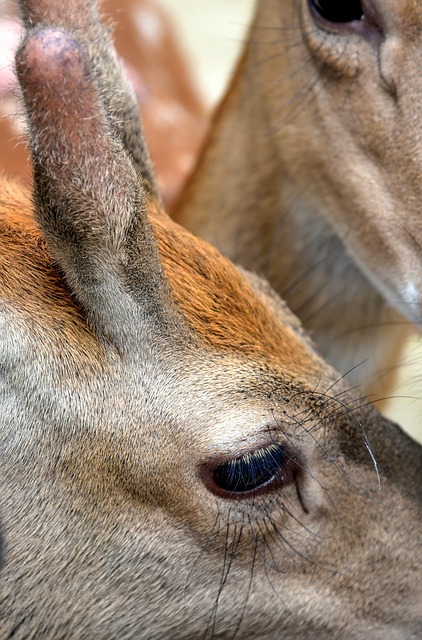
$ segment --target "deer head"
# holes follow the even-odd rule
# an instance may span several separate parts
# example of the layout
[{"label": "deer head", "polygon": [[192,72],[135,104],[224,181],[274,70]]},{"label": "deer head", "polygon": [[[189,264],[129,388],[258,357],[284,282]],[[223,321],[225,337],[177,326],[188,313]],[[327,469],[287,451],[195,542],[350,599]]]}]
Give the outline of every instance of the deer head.
[{"label": "deer head", "polygon": [[[256,27],[266,43],[263,47],[263,54],[271,48],[279,64],[278,73],[289,85],[290,105],[282,99],[283,82],[277,88],[275,78],[269,90],[272,96],[266,112],[275,130],[280,156],[310,200],[326,217],[340,238],[344,238],[349,253],[388,300],[413,320],[420,321],[422,308],[422,266],[421,254],[422,228],[419,204],[422,200],[420,132],[422,128],[422,111],[418,107],[419,87],[417,81],[422,53],[418,35],[422,22],[422,8],[416,3],[407,1],[400,6],[394,1],[369,0],[365,2],[346,0],[340,9],[328,0],[310,0],[300,3],[289,2],[283,8],[279,2],[262,0]],[[272,24],[280,34],[283,28],[290,31],[284,37],[265,34],[265,27],[277,14],[277,22]],[[270,106],[280,104],[280,113],[276,115]]]},{"label": "deer head", "polygon": [[142,135],[136,104],[121,74],[107,31],[100,26],[94,3],[71,0],[64,5],[47,0],[21,3],[28,32],[16,58],[27,114],[35,184],[32,197],[4,180],[1,184],[1,427],[2,637],[7,638],[280,638],[407,638],[421,630],[420,601],[421,448],[345,387],[335,372],[319,358],[297,321],[264,281],[238,270],[215,250],[172,223],[163,212]]},{"label": "deer head", "polygon": [[422,304],[421,151],[422,110],[419,106],[419,71],[422,54],[419,33],[422,22],[422,8],[418,2],[383,0],[344,0],[341,5],[330,0],[259,0],[249,39],[229,93],[219,109],[205,155],[180,205],[178,220],[219,247],[232,260],[264,274],[310,331],[324,355],[344,373],[374,355],[374,360],[354,370],[354,381],[361,381],[394,362],[404,321],[391,307],[420,324]]}]

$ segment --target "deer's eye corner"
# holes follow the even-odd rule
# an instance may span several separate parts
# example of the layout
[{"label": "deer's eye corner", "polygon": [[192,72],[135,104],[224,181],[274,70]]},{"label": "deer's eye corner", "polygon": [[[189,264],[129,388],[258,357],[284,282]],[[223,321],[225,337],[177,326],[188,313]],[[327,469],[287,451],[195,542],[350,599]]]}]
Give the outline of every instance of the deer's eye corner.
[{"label": "deer's eye corner", "polygon": [[360,0],[309,0],[309,4],[312,14],[317,17],[322,19],[327,22],[337,24],[345,24],[357,21],[361,21],[366,17]]},{"label": "deer's eye corner", "polygon": [[279,443],[274,443],[265,447],[259,448],[219,463],[206,463],[201,470],[201,475],[208,489],[221,497],[232,499],[248,498],[259,493],[264,493],[274,490],[291,483],[298,468],[298,456],[292,453],[283,445]]}]

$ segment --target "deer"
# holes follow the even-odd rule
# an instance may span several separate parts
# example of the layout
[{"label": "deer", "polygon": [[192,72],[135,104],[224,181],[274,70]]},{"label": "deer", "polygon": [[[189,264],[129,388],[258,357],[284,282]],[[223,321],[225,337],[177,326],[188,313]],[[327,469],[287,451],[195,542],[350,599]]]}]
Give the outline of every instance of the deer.
[{"label": "deer", "polygon": [[15,58],[22,93],[33,172],[32,191],[4,177],[0,182],[0,235],[1,338],[0,520],[1,544],[0,636],[2,640],[45,639],[257,639],[400,640],[420,637],[422,552],[420,543],[422,448],[362,397],[320,356],[301,324],[265,280],[236,266],[213,247],[173,222],[163,208],[144,138],[135,94],[124,73],[96,4],[87,0],[20,0],[26,33]]},{"label": "deer", "polygon": [[375,401],[391,391],[403,343],[414,323],[421,323],[422,271],[420,205],[422,201],[419,91],[420,43],[418,35],[422,20],[422,10],[418,3],[376,0],[333,2],[326,0],[258,0],[249,36],[225,96],[216,111],[208,138],[195,170],[175,208],[175,219],[195,234],[205,238],[236,263],[265,277],[300,319],[324,357]]}]

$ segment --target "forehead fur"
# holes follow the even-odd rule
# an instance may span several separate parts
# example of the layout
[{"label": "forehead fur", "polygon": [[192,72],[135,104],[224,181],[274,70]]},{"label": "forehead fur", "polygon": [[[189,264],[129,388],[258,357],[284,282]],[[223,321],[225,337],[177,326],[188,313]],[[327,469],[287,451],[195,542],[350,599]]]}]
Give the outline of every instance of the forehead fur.
[{"label": "forehead fur", "polygon": [[161,216],[156,216],[153,221],[161,258],[176,301],[193,331],[210,347],[216,350],[233,351],[281,364],[294,373],[303,372],[305,368],[314,368],[316,361],[308,346],[300,340],[288,321],[274,315],[262,297],[257,295],[240,271],[209,244],[195,237],[179,226]]},{"label": "forehead fur", "polygon": [[[152,219],[161,259],[176,302],[193,332],[210,348],[217,351],[230,351],[281,364],[293,373],[315,367],[315,360],[307,346],[299,340],[294,330],[275,316],[264,302],[252,289],[241,273],[213,247],[193,236],[154,208]],[[81,314],[75,305],[54,265],[47,247],[33,218],[31,200],[18,185],[3,182],[0,198],[0,228],[2,239],[0,263],[3,294],[12,300],[19,301],[20,306],[45,326],[60,322],[66,329],[70,341],[89,340],[92,350],[95,339],[89,331]]]},{"label": "forehead fur", "polygon": [[75,356],[90,360],[94,359],[101,360],[102,352],[96,339],[89,329],[81,313],[75,304],[58,271],[47,246],[33,217],[33,208],[31,198],[19,184],[2,179],[0,193],[0,283],[2,300],[9,306],[32,327],[33,334],[42,333],[44,337],[44,342],[55,341],[55,336],[59,336],[74,351]]}]

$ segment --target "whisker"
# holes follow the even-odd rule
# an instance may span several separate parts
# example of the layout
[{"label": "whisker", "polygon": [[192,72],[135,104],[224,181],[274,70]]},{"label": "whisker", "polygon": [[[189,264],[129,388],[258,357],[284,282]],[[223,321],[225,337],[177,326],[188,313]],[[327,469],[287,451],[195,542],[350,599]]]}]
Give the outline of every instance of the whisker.
[{"label": "whisker", "polygon": [[[254,552],[253,554],[250,572],[250,577],[247,592],[244,603],[242,611],[233,635],[231,640],[234,640],[239,630],[245,614],[246,609],[250,596],[254,574],[255,564],[257,552],[257,548],[256,537],[255,539]],[[249,524],[251,527],[250,517],[249,519]]]}]

